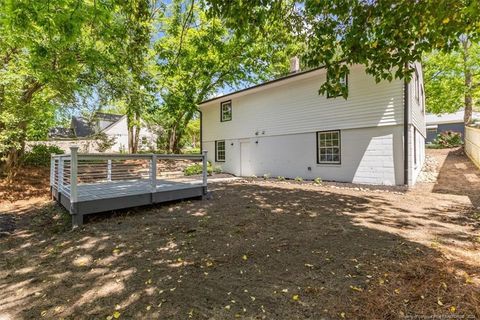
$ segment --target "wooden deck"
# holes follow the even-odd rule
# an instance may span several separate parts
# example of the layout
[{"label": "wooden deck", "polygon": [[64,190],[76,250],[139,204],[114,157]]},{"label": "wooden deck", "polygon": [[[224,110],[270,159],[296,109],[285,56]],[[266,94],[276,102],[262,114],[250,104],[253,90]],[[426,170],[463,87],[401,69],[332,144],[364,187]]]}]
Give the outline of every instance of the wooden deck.
[{"label": "wooden deck", "polygon": [[[177,155],[180,159],[202,160],[204,172],[200,175],[191,177],[182,176],[170,177],[159,176],[157,168],[157,160],[164,158],[171,162],[175,155],[149,155],[151,159],[142,154],[135,158],[131,155],[127,157],[123,155],[98,155],[98,160],[92,162],[93,154],[83,156],[91,162],[82,162],[82,154],[76,154],[74,149],[72,155],[56,156],[52,158],[51,183],[51,190],[53,198],[66,208],[72,214],[72,223],[74,227],[82,224],[84,215],[94,213],[153,204],[182,199],[204,197],[207,193],[206,154],[189,156]],[[132,158],[144,160],[141,168],[136,171],[132,169]],[[117,164],[118,170],[112,165],[112,161],[118,162],[123,159],[128,159],[129,173],[125,174],[125,163]],[[79,168],[90,168],[77,176]],[[148,169],[144,164],[148,163]],[[103,172],[99,177],[99,171]],[[132,176],[138,177],[132,180]]]}]

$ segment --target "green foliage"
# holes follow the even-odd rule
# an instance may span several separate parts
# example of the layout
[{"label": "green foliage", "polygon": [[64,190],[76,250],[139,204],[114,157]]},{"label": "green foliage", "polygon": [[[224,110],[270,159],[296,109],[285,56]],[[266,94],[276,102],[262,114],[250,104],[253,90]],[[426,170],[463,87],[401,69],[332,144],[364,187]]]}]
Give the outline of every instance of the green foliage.
[{"label": "green foliage", "polygon": [[263,179],[266,180],[270,178],[271,176],[271,174],[269,173],[267,173],[263,175]]},{"label": "green foliage", "polygon": [[444,148],[449,148],[461,146],[463,143],[461,134],[459,132],[449,131],[439,133],[434,141],[434,144],[440,146]]},{"label": "green foliage", "polygon": [[299,176],[297,176],[294,180],[297,182],[302,182],[303,180],[303,178]]},{"label": "green foliage", "polygon": [[201,153],[201,152],[200,148],[193,148],[189,149],[182,150],[185,151],[182,153],[189,154],[197,154]]},{"label": "green foliage", "polygon": [[313,183],[318,185],[322,184],[323,181],[322,180],[320,177],[318,177],[314,179],[313,182]]},{"label": "green foliage", "polygon": [[43,144],[38,144],[33,146],[29,152],[25,153],[22,159],[22,163],[26,165],[35,166],[49,166],[52,153],[53,154],[64,154],[63,150],[56,146],[51,146]]},{"label": "green foliage", "polygon": [[281,176],[278,176],[277,179],[279,181],[285,181],[286,180],[285,177]]},{"label": "green foliage", "polygon": [[[416,1],[390,0],[383,1],[343,0],[318,1],[310,0],[300,1],[264,0],[238,1],[208,0],[211,14],[226,18],[228,26],[234,28],[239,33],[266,33],[270,30],[267,26],[275,27],[284,26],[299,32],[298,41],[304,41],[309,45],[303,58],[308,67],[327,66],[329,79],[335,79],[320,86],[320,93],[330,92],[335,94],[339,78],[348,73],[348,66],[355,64],[363,64],[367,66],[367,72],[373,75],[377,81],[384,79],[389,80],[396,78],[411,78],[412,69],[405,66],[409,63],[420,60],[423,54],[435,49],[448,51],[458,46],[460,36],[466,33],[478,38],[480,29],[480,1],[452,0],[438,1],[434,0]],[[344,90],[343,95],[348,95]]]},{"label": "green foliage", "polygon": [[[202,174],[203,170],[203,166],[202,163],[196,163],[189,166],[184,169],[184,175],[187,176],[197,175]],[[218,174],[222,172],[222,168],[217,166],[214,166],[209,162],[208,161],[207,170],[208,175],[212,175],[212,173],[214,173]]]},{"label": "green foliage", "polygon": [[49,127],[54,122],[55,111],[74,102],[81,93],[89,90],[112,74],[116,74],[125,61],[117,54],[124,45],[125,32],[132,29],[125,22],[130,13],[135,12],[142,4],[148,4],[148,0],[119,1],[115,0],[95,1],[59,0],[42,1],[24,0],[0,0],[0,156],[7,161],[7,166],[10,170],[17,165],[25,146],[25,139],[39,139],[44,138]]},{"label": "green foliage", "polygon": [[208,97],[216,93],[220,88],[244,86],[249,83],[255,83],[269,78],[276,74],[288,72],[288,59],[297,46],[284,41],[288,34],[281,36],[282,30],[277,30],[272,34],[258,35],[254,36],[247,33],[233,33],[221,19],[207,16],[204,10],[193,2],[177,0],[168,5],[165,15],[158,19],[158,27],[162,35],[154,42],[154,58],[156,62],[156,81],[162,102],[160,106],[151,111],[151,118],[164,128],[167,136],[162,142],[169,152],[178,152],[189,140],[182,138],[190,132],[189,123],[197,114],[197,105]]},{"label": "green foliage", "polygon": [[[472,42],[469,36],[464,35],[460,40],[461,45],[458,49],[448,52],[435,51],[427,55],[424,60],[426,100],[427,107],[427,111],[433,113],[450,113],[455,112],[464,107],[468,113],[472,112],[475,106],[479,107],[480,91],[480,44],[477,42]],[[466,119],[467,123],[471,121],[467,115]]]},{"label": "green foliage", "polygon": [[95,138],[96,138],[97,148],[96,148],[98,152],[104,152],[108,150],[115,145],[116,141],[117,140],[115,136],[110,137],[103,132],[101,133],[96,135]]},{"label": "green foliage", "polygon": [[190,148],[188,149],[194,148],[191,150],[199,150],[200,140],[200,119],[196,118],[198,119],[193,119],[189,121],[185,130],[185,133],[181,140],[180,145],[181,147]]}]

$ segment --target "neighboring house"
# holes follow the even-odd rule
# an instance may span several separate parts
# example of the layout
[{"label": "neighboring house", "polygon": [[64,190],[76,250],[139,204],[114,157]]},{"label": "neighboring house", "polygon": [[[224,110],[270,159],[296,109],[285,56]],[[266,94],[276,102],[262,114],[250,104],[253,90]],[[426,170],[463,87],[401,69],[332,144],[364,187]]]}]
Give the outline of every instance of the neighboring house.
[{"label": "neighboring house", "polygon": [[[108,149],[112,152],[128,152],[128,134],[127,117],[124,115],[112,114],[97,112],[91,120],[84,117],[72,117],[70,128],[62,128],[58,127],[50,129],[49,136],[50,140],[79,139],[97,139],[103,135],[108,139],[112,141],[113,146]],[[139,150],[152,150],[156,149],[156,144],[158,136],[157,131],[144,124],[140,127],[139,142]]]},{"label": "neighboring house", "polygon": [[324,67],[302,72],[298,71],[282,78],[202,102],[199,106],[202,116],[202,148],[208,151],[208,159],[226,171],[239,176],[261,176],[265,174],[290,178],[301,177],[308,180],[318,177],[325,180],[371,184],[397,185],[414,184],[424,161],[425,134],[424,90],[421,64],[414,63],[415,71],[412,82],[406,84],[401,80],[376,82],[372,76],[367,75],[362,65],[351,66],[349,77],[342,82],[348,87],[348,99],[318,94],[319,87],[326,81],[326,71]]},{"label": "neighboring house", "polygon": [[[454,113],[434,114],[426,114],[427,133],[426,142],[429,143],[433,142],[437,136],[439,134],[446,131],[451,131],[460,132],[463,139],[465,130],[464,119],[464,108]],[[472,118],[475,120],[480,118],[480,112],[474,112]]]}]

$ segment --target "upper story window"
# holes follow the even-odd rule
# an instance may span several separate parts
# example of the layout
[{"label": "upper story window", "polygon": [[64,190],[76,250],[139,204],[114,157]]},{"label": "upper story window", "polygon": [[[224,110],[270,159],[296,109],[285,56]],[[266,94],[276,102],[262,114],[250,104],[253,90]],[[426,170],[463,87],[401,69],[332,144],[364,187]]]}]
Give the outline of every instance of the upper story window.
[{"label": "upper story window", "polygon": [[220,114],[221,118],[221,122],[229,121],[232,120],[232,103],[230,99],[229,101],[221,102]]},{"label": "upper story window", "polygon": [[424,88],[422,85],[421,90],[421,96],[420,100],[422,112],[424,113],[425,111],[425,101]]},{"label": "upper story window", "polygon": [[218,140],[216,141],[215,142],[215,161],[218,162],[225,162],[225,141],[223,140]]},{"label": "upper story window", "polygon": [[317,164],[341,164],[341,148],[340,133],[339,129],[334,131],[329,131],[317,132]]},{"label": "upper story window", "polygon": [[[344,76],[339,79],[340,90],[341,89],[346,88],[347,90],[348,88],[348,76],[346,73]],[[331,93],[327,93],[327,98],[334,98],[340,96],[342,96],[341,90],[337,94]],[[328,78],[327,81],[329,81]]]},{"label": "upper story window", "polygon": [[414,91],[416,100],[419,101],[420,99],[420,87],[421,85],[419,79],[419,75],[417,70],[415,70],[414,79]]}]

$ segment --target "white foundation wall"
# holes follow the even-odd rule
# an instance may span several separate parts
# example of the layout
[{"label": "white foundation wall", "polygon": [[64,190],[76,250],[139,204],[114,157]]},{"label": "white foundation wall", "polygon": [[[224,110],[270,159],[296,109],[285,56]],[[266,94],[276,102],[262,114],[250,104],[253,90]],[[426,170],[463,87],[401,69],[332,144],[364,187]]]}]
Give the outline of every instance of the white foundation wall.
[{"label": "white foundation wall", "polygon": [[409,178],[408,185],[413,185],[415,184],[423,166],[425,159],[425,138],[415,126],[411,125],[409,127]]},{"label": "white foundation wall", "polygon": [[[260,176],[267,174],[273,177],[281,176],[289,178],[301,177],[305,179],[313,179],[319,177],[324,180],[370,184],[399,185],[403,184],[403,125],[354,129],[341,130],[341,164],[317,164],[316,132],[296,134],[269,136],[262,136],[244,139],[225,139],[226,155],[226,162],[215,162],[215,141],[204,141],[203,149],[208,150],[208,159],[217,166],[221,166],[224,171],[237,175],[249,176],[253,175]],[[240,143],[248,143],[249,159],[242,162]]]}]

